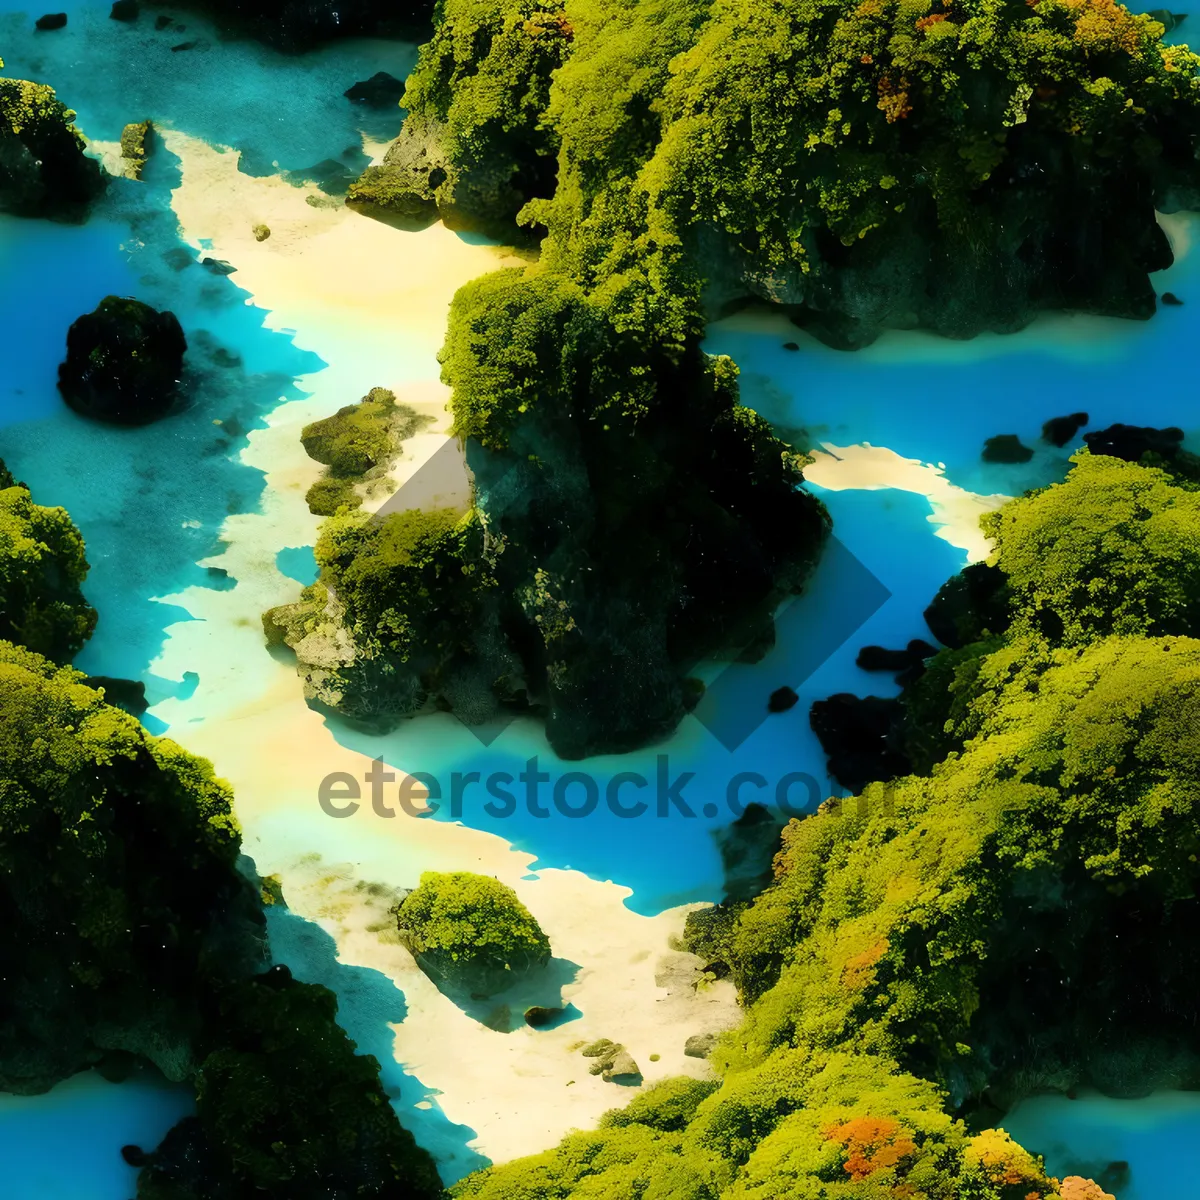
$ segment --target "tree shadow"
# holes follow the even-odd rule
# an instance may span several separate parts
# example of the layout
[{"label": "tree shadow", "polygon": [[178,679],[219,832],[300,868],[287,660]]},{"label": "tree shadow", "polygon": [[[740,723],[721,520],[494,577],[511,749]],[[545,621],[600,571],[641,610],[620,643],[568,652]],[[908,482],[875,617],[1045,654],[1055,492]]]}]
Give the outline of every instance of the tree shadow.
[{"label": "tree shadow", "polygon": [[402,1123],[434,1157],[443,1180],[448,1185],[491,1162],[470,1147],[477,1131],[449,1120],[438,1105],[438,1090],[428,1087],[395,1060],[391,1025],[405,1021],[408,1011],[403,992],[381,971],[339,962],[335,940],[320,927],[277,904],[267,908],[268,929],[275,963],[284,963],[299,981],[320,984],[335,992],[338,999],[338,1022],[355,1042],[360,1053],[372,1055],[380,1064],[382,1085]]},{"label": "tree shadow", "polygon": [[430,975],[431,980],[441,993],[468,1016],[496,1032],[508,1033],[528,1025],[538,1029],[554,1029],[579,1018],[583,1015],[573,1004],[563,1004],[562,989],[575,981],[580,965],[564,958],[552,958],[545,967],[524,973],[507,989],[489,996],[472,995],[464,989]]}]

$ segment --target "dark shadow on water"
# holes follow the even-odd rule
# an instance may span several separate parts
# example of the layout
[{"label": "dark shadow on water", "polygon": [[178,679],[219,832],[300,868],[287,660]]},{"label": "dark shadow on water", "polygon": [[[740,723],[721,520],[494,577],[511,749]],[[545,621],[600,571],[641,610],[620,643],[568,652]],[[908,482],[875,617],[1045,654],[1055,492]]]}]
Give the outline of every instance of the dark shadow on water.
[{"label": "dark shadow on water", "polygon": [[761,804],[749,803],[740,817],[729,825],[716,828],[712,834],[722,861],[725,902],[747,901],[755,897],[771,883],[773,858],[780,848],[780,835],[786,820]]},{"label": "dark shadow on water", "polygon": [[275,962],[285,964],[297,979],[331,988],[338,996],[338,1022],[354,1040],[360,1053],[373,1055],[380,1064],[382,1084],[402,1122],[435,1157],[446,1181],[452,1181],[490,1164],[488,1160],[469,1147],[476,1131],[446,1119],[437,1101],[438,1093],[401,1068],[394,1058],[392,1024],[404,1022],[408,1012],[403,992],[382,972],[339,962],[334,939],[317,925],[278,905],[267,908],[268,926]]}]

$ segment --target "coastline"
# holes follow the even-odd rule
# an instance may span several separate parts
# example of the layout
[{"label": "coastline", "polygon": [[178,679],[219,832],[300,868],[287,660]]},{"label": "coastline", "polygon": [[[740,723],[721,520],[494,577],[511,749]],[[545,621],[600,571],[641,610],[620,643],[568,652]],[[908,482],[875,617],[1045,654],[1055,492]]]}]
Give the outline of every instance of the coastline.
[{"label": "coastline", "polygon": [[[241,461],[266,473],[260,510],[229,516],[222,530],[223,553],[201,563],[226,569],[237,585],[228,591],[193,588],[161,600],[185,609],[193,619],[172,625],[153,671],[169,680],[197,670],[200,683],[187,699],[168,699],[151,710],[186,747],[209,758],[234,788],[247,850],[262,874],[279,874],[289,907],[335,936],[340,961],[381,971],[404,992],[408,1016],[395,1026],[395,1058],[436,1094],[444,1117],[475,1130],[471,1148],[498,1161],[543,1149],[628,1099],[629,1090],[587,1074],[588,1061],[569,1048],[603,1036],[626,1044],[649,1082],[676,1074],[705,1075],[707,1064],[682,1053],[687,1036],[732,1026],[739,1015],[733,988],[727,981],[695,992],[690,985],[698,961],[669,949],[689,908],[644,918],[624,905],[631,890],[568,870],[530,871],[533,858],[494,835],[447,822],[420,819],[333,821],[315,803],[320,779],[337,770],[362,778],[371,759],[340,745],[321,716],[306,706],[293,668],[266,653],[259,616],[266,608],[295,598],[298,588],[274,563],[279,549],[313,544],[319,519],[308,512],[303,493],[322,471],[299,444],[300,429],[380,385],[439,421],[392,466],[398,484],[445,440],[447,391],[437,378],[436,354],[444,335],[447,307],[456,288],[476,275],[515,261],[501,249],[468,244],[439,225],[418,234],[402,233],[275,177],[251,178],[237,172],[237,153],[164,129],[163,142],[180,159],[183,175],[171,201],[188,244],[237,268],[232,278],[267,315],[266,326],[292,333],[295,343],[318,354],[329,366],[297,381],[309,398],[282,403],[250,437]],[[370,928],[380,916],[351,880],[414,888],[422,870],[470,870],[493,875],[513,887],[546,928],[556,955],[579,968],[560,996],[583,1015],[555,1029],[495,1031],[463,1013],[434,988],[404,950]],[[312,850],[349,867],[314,871]],[[268,225],[271,237],[258,243],[254,225]]]},{"label": "coastline", "polygon": [[983,495],[960,488],[946,478],[943,466],[906,458],[887,448],[865,443],[843,447],[824,442],[809,452],[812,462],[803,469],[807,481],[827,490],[874,490],[889,488],[922,495],[929,501],[932,511],[927,519],[935,528],[936,536],[965,551],[969,562],[983,561],[990,554],[991,545],[979,527],[980,516],[1001,506],[1012,497],[999,493]]}]

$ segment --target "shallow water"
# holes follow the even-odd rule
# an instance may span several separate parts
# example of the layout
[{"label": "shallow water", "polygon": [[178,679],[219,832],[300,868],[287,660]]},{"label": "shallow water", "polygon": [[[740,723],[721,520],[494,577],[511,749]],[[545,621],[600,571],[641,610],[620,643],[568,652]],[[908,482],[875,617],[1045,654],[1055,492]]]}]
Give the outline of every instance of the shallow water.
[{"label": "shallow water", "polygon": [[[64,504],[85,533],[92,570],[85,590],[102,615],[97,635],[77,661],[87,672],[143,679],[158,713],[146,722],[186,741],[209,710],[189,704],[246,644],[217,629],[200,653],[158,675],[170,628],[194,618],[186,608],[159,600],[197,588],[223,592],[241,582],[202,564],[220,551],[227,517],[261,510],[264,474],[239,460],[248,438],[283,401],[301,400],[326,363],[309,349],[315,331],[277,332],[237,279],[179,263],[184,250],[170,200],[180,176],[178,160],[160,144],[141,183],[114,180],[107,200],[83,228],[0,218],[0,322],[8,351],[0,387],[0,455],[43,503]],[[740,773],[756,772],[765,785],[743,784],[739,799],[774,799],[782,780],[789,801],[810,807],[835,789],[806,716],[811,701],[838,691],[894,695],[890,676],[863,673],[853,663],[861,644],[901,645],[926,633],[920,613],[940,584],[967,560],[964,549],[939,536],[928,499],[911,491],[820,489],[850,560],[828,556],[809,589],[781,619],[779,644],[761,663],[735,669],[718,694],[729,710],[760,703],[783,683],[797,688],[800,704],[763,722],[731,751],[713,733],[732,712],[701,712],[662,745],[585,764],[601,793],[616,773],[691,775],[680,805],[622,820],[601,806],[585,820],[533,814],[520,803],[510,817],[489,816],[481,785],[469,785],[458,812],[447,803],[438,818],[483,828],[537,857],[532,869],[567,868],[631,888],[628,907],[648,915],[687,901],[720,899],[727,881],[719,837],[733,819],[730,786]],[[1026,467],[990,467],[978,458],[985,437],[1012,432],[1034,447],[1044,419],[1084,408],[1096,427],[1118,420],[1195,428],[1189,347],[1198,329],[1200,254],[1162,274],[1160,287],[1195,301],[1144,324],[1068,317],[1043,320],[1021,335],[954,344],[918,334],[893,334],[855,355],[828,350],[768,314],[743,314],[713,325],[707,346],[740,362],[744,399],[806,445],[871,443],[944,468],[947,479],[970,492],[1012,494],[1063,475],[1068,452],[1041,447]],[[414,48],[400,43],[348,42],[303,58],[284,58],[251,43],[222,43],[194,13],[177,16],[186,29],[155,33],[145,15],[135,27],[108,20],[108,6],[69,1],[67,30],[34,35],[31,16],[0,0],[0,42],[9,72],[56,84],[91,138],[112,142],[126,122],[148,118],[207,142],[236,147],[245,173],[298,172],[330,160],[356,172],[398,125],[399,114],[371,114],[342,99],[344,87],[381,69],[403,76]],[[9,1197],[126,1197],[133,1175],[112,1151],[128,1141],[152,1144],[189,1104],[180,1091],[144,1082],[111,1085],[87,1075],[32,1100],[0,1097],[0,1151]],[[189,337],[194,400],[187,410],[144,430],[113,430],[75,418],[56,396],[55,380],[68,324],[112,291],[175,310]],[[271,915],[276,955],[300,976],[335,988],[350,1034],[378,1058],[403,1118],[454,1179],[480,1161],[468,1146],[474,1132],[444,1115],[434,1083],[417,1081],[394,1061],[389,1025],[406,1019],[405,997],[385,974],[339,963],[329,934],[291,914]],[[1037,1100],[1013,1113],[1007,1126],[1062,1170],[1111,1141],[1135,1170],[1120,1200],[1200,1195],[1200,1185],[1175,1169],[1170,1187],[1154,1173],[1183,1129],[1200,1131],[1200,1110],[1171,1097],[1135,1102]],[[487,746],[451,717],[431,717],[376,740],[333,726],[342,744],[437,779],[448,794],[454,774],[520,773],[533,756],[547,776],[542,801],[576,764],[558,762],[533,721],[516,721]],[[320,813],[313,789],[257,833],[278,829],[280,842],[387,871],[369,808],[335,823]],[[279,571],[299,585],[312,579],[311,546],[281,543],[270,548]],[[858,629],[845,629],[845,588],[885,589],[886,599]],[[257,652],[235,666],[252,681],[272,679],[278,667],[256,640]],[[334,365],[363,390],[376,382],[366,362]],[[394,373],[415,380],[437,372],[432,363],[399,361]],[[562,792],[564,807],[580,803],[588,785],[578,781]],[[182,39],[200,42],[194,50],[171,52]],[[400,329],[393,354],[409,353]]]}]

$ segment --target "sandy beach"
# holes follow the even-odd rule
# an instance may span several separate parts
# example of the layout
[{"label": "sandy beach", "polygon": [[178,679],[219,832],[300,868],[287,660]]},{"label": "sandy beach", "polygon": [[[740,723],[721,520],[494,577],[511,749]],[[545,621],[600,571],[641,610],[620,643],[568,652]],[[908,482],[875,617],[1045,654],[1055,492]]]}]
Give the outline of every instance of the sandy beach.
[{"label": "sandy beach", "polygon": [[978,525],[981,516],[1002,506],[1011,497],[998,493],[981,495],[958,487],[946,479],[943,466],[906,458],[887,448],[864,444],[845,446],[823,443],[809,452],[814,461],[803,469],[806,480],[830,490],[892,488],[925,496],[933,509],[928,519],[934,526],[938,537],[967,552],[967,562],[982,561],[991,552],[991,545]]},{"label": "sandy beach", "polygon": [[[577,1047],[602,1036],[627,1045],[648,1082],[671,1075],[708,1073],[707,1063],[682,1053],[688,1035],[730,1027],[739,1015],[729,982],[695,987],[698,960],[671,950],[687,909],[644,918],[624,905],[630,890],[568,870],[530,871],[532,857],[496,836],[457,824],[408,816],[380,821],[368,809],[351,820],[331,820],[316,804],[322,778],[338,770],[362,779],[371,760],[340,745],[321,717],[306,706],[294,669],[266,653],[259,617],[266,608],[295,598],[299,587],[274,565],[281,547],[312,545],[319,519],[308,513],[303,494],[321,471],[299,444],[301,427],[381,385],[436,421],[411,440],[390,472],[399,486],[445,444],[447,395],[436,365],[450,298],[463,281],[513,261],[501,249],[469,244],[438,225],[421,233],[403,233],[328,202],[314,189],[239,174],[236,154],[166,129],[162,139],[182,161],[182,180],[172,199],[186,242],[237,267],[233,280],[269,311],[268,326],[293,332],[296,344],[316,352],[330,366],[298,383],[310,396],[279,405],[265,429],[251,433],[243,461],[266,472],[266,487],[259,511],[230,516],[223,529],[224,552],[202,565],[224,567],[238,584],[226,592],[195,588],[162,600],[183,607],[195,619],[173,625],[153,672],[171,679],[195,670],[200,682],[191,698],[166,700],[152,711],[186,747],[209,758],[234,787],[247,850],[263,874],[279,874],[289,907],[333,934],[341,961],[382,971],[403,991],[409,1015],[395,1027],[395,1058],[434,1092],[447,1119],[475,1130],[473,1149],[497,1162],[544,1148],[628,1100],[629,1089],[590,1075]],[[404,950],[379,929],[381,914],[355,880],[411,889],[430,870],[472,870],[495,876],[515,889],[546,930],[565,980],[553,1000],[582,1014],[556,1029],[533,1030],[519,1019],[511,1032],[498,1031],[462,1011],[435,989]],[[271,228],[269,240],[255,240],[256,224]]]}]

